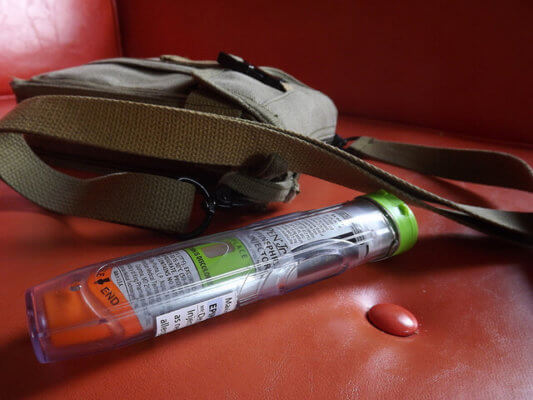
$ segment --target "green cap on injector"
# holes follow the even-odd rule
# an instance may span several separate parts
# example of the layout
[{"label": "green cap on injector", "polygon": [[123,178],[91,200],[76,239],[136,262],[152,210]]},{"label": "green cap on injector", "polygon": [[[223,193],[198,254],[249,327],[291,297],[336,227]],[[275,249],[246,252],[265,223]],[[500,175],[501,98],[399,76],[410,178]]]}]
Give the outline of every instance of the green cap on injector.
[{"label": "green cap on injector", "polygon": [[379,190],[379,191],[363,196],[378,204],[383,209],[384,209],[391,218],[396,228],[399,238],[399,246],[393,255],[398,255],[410,249],[416,243],[418,234],[418,225],[415,217],[411,209],[400,199],[384,190]]}]

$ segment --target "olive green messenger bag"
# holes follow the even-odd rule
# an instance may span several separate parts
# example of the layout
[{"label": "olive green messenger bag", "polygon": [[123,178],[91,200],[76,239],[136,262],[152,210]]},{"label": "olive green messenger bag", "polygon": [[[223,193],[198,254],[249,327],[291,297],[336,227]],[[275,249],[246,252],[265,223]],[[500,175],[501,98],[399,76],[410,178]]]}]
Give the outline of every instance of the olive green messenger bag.
[{"label": "olive green messenger bag", "polygon": [[[367,162],[362,158],[382,161],[433,176],[533,192],[533,175],[531,167],[521,159],[506,153],[478,150],[441,148],[389,142],[362,136],[345,140],[336,135],[337,110],[329,98],[280,70],[268,67],[256,67],[233,55],[220,53],[217,61],[195,61],[176,56],[162,56],[156,59],[114,58],[43,74],[27,80],[16,79],[11,83],[19,104],[0,121],[0,178],[21,195],[47,209],[59,213],[93,218],[165,231],[185,237],[196,235],[205,228],[217,207],[260,206],[270,202],[289,201],[299,192],[298,177],[302,172],[362,192],[384,189],[411,204],[422,207],[480,231],[528,246],[533,245],[533,213],[498,210],[457,203],[418,187]],[[189,228],[195,195],[199,190],[207,217],[198,227]],[[97,177],[81,179],[61,172],[48,163],[92,170],[99,173]]]}]

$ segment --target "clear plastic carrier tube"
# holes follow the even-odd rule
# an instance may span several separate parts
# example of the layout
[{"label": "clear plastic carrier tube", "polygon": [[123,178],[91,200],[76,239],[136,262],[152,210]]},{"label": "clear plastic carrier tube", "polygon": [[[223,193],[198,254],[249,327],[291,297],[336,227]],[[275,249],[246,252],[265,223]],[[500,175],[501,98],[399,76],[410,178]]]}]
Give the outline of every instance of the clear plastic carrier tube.
[{"label": "clear plastic carrier tube", "polygon": [[37,358],[41,362],[46,363],[112,349],[171,332],[228,312],[259,300],[278,295],[341,273],[359,264],[383,259],[407,250],[416,242],[417,224],[411,210],[399,199],[383,191],[379,191],[343,204],[312,211],[295,213],[262,221],[243,228],[208,236],[129,256],[84,267],[52,279],[27,290],[26,305],[30,335]]}]

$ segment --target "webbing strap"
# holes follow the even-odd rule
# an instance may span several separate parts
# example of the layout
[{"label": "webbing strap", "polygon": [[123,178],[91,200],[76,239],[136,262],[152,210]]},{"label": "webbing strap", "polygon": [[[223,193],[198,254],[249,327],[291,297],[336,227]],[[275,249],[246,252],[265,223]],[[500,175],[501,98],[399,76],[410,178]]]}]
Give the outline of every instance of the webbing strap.
[{"label": "webbing strap", "polygon": [[[28,199],[47,209],[63,214],[93,218],[173,232],[186,232],[189,221],[196,188],[192,184],[165,177],[140,173],[116,173],[90,179],[79,179],[53,169],[37,157],[21,135],[8,133],[0,135],[0,176],[8,185]],[[175,199],[181,200],[176,207]]]},{"label": "webbing strap", "polygon": [[355,155],[362,157],[385,162],[429,175],[476,183],[517,189],[532,192],[533,188],[533,171],[529,165],[521,159],[508,153],[482,150],[464,149],[458,149],[408,144],[386,141],[368,137],[360,137],[348,147]]},{"label": "webbing strap", "polygon": [[[253,160],[254,156],[263,156],[276,153],[287,161],[289,170],[307,174],[361,191],[368,192],[382,188],[409,202],[484,232],[529,245],[533,245],[533,213],[503,211],[470,206],[454,202],[415,186],[347,152],[316,140],[268,125],[229,117],[176,108],[117,100],[70,96],[38,96],[23,101],[0,122],[1,141],[0,146],[5,154],[14,144],[7,139],[16,134],[41,135],[54,139],[155,158],[205,164],[239,167]],[[25,185],[20,179],[13,179],[9,171],[26,168],[27,159],[11,158],[0,161],[0,177],[21,194],[49,209],[63,213],[81,215],[75,207],[65,210],[61,203],[51,203],[38,194],[34,185]],[[159,221],[144,225],[148,220],[165,221],[170,204],[181,209],[178,194],[162,190],[156,193],[147,192],[151,197],[145,201],[159,204],[156,209],[146,210],[144,202],[137,212],[141,215],[145,209],[150,216],[139,215],[127,216],[129,224],[149,226],[158,230]],[[61,190],[80,191],[75,184],[66,189],[60,187],[57,197],[78,198]],[[97,194],[102,204],[110,193],[103,191]],[[124,203],[130,204],[131,200],[124,195]],[[43,173],[49,176],[51,169],[45,169]],[[103,219],[119,220],[115,218],[97,216]],[[84,199],[81,204],[90,203]],[[160,196],[158,200],[150,198]]]}]

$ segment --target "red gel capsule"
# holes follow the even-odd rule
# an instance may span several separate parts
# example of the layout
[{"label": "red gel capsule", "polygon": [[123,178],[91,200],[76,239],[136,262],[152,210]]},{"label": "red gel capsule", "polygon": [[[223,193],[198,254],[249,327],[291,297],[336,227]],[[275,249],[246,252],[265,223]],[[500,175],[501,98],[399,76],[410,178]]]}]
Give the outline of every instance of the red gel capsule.
[{"label": "red gel capsule", "polygon": [[418,328],[418,322],[415,316],[410,311],[398,305],[385,303],[373,306],[368,312],[367,316],[371,323],[377,328],[387,333],[398,336],[409,336],[416,332]]}]

